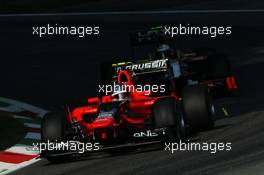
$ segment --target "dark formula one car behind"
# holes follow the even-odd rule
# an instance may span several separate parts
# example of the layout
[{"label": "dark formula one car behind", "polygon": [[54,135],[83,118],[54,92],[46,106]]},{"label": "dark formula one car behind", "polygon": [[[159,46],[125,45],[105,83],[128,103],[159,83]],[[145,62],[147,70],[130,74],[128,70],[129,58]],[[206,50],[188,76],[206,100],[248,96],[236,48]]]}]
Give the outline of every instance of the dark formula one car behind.
[{"label": "dark formula one car behind", "polygon": [[[73,140],[88,143],[100,143],[98,151],[102,150],[106,151],[126,147],[146,145],[158,142],[162,142],[170,140],[180,140],[186,137],[187,130],[192,132],[210,129],[214,127],[214,107],[210,90],[206,84],[202,84],[188,85],[183,88],[181,95],[179,95],[174,85],[175,83],[171,73],[167,67],[159,67],[153,73],[153,69],[141,69],[141,72],[132,72],[131,70],[123,69],[119,71],[115,80],[116,84],[125,87],[126,91],[115,91],[110,95],[106,95],[101,98],[97,97],[88,99],[88,105],[76,108],[71,111],[67,110],[62,112],[49,113],[43,118],[41,128],[41,136],[43,142],[56,142]],[[49,151],[45,150],[41,155],[51,161],[56,161],[79,155],[78,153],[67,150],[61,151]],[[165,85],[165,91],[160,91],[128,90],[128,88],[140,85]]]},{"label": "dark formula one car behind", "polygon": [[[151,68],[150,62],[154,60],[167,60],[172,68],[170,68],[174,75],[174,78],[177,80],[175,85],[179,95],[182,91],[183,87],[188,86],[186,85],[205,83],[209,86],[215,97],[224,97],[232,95],[236,92],[237,88],[236,79],[231,70],[229,59],[224,54],[220,54],[211,49],[196,49],[192,52],[184,53],[177,45],[174,49],[174,45],[179,39],[172,38],[164,34],[162,26],[161,27],[150,29],[152,30],[132,32],[130,36],[132,52],[132,59],[122,60],[118,62],[115,60],[112,62],[102,64],[101,78],[103,82],[107,82],[113,78],[112,75],[116,76],[121,69],[129,69],[133,71],[137,71],[145,67],[150,66]],[[149,50],[144,46],[147,46],[151,50],[142,55],[137,55],[138,51],[142,53],[141,47],[143,47],[144,51]]]}]

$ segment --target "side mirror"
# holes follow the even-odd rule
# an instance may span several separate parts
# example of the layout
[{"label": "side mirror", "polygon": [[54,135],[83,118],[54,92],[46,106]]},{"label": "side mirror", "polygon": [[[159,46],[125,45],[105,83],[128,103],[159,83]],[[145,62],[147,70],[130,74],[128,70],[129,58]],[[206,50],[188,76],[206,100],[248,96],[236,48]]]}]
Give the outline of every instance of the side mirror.
[{"label": "side mirror", "polygon": [[102,103],[112,102],[112,96],[110,95],[106,96],[103,96],[102,99]]},{"label": "side mirror", "polygon": [[100,101],[99,97],[91,97],[93,98],[88,98],[87,100],[89,105],[100,105]]}]

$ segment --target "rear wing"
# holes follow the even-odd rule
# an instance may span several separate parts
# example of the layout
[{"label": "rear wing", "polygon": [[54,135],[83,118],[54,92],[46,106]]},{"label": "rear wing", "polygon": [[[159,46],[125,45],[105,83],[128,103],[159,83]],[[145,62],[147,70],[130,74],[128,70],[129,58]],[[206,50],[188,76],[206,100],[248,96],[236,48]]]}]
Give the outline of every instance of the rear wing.
[{"label": "rear wing", "polygon": [[163,26],[156,26],[158,27],[153,27],[148,30],[137,31],[135,32],[130,32],[130,40],[131,44],[133,47],[142,45],[157,44],[163,43],[171,41],[175,41],[176,39],[169,36],[170,35],[165,34],[165,27]]},{"label": "rear wing", "polygon": [[158,28],[144,31],[140,31],[132,32],[130,34],[130,41],[132,46],[136,46],[150,44],[157,43],[159,39],[159,38],[163,37],[164,33],[161,26]]},{"label": "rear wing", "polygon": [[161,59],[159,60],[142,60],[139,62],[129,62],[109,63],[103,63],[101,66],[101,79],[103,83],[109,82],[116,81],[118,74],[121,70],[130,70],[133,76],[136,75],[152,73],[160,72],[164,72],[168,70],[168,59]]},{"label": "rear wing", "polygon": [[154,53],[158,46],[159,46],[163,44],[168,44],[173,47],[178,48],[181,44],[179,38],[180,37],[172,37],[168,34],[166,34],[164,26],[159,26],[157,27],[153,27],[148,30],[130,32],[130,38],[131,52],[132,58],[136,58],[141,57],[144,55],[150,55]]}]

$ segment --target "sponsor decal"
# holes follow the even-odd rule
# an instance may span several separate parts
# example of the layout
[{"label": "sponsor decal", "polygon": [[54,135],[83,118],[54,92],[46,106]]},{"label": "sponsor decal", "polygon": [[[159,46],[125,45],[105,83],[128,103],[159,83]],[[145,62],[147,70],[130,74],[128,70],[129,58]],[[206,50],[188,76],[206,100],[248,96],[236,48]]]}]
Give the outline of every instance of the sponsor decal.
[{"label": "sponsor decal", "polygon": [[140,63],[130,64],[123,66],[117,66],[114,68],[116,73],[120,72],[123,69],[134,71],[141,70],[145,70],[158,69],[167,68],[167,60],[169,59],[163,59],[159,60],[156,60],[144,63]]},{"label": "sponsor decal", "polygon": [[144,137],[156,137],[159,135],[157,133],[150,130],[148,130],[144,132],[142,131],[143,132],[138,132],[133,134],[133,137],[139,138]]}]

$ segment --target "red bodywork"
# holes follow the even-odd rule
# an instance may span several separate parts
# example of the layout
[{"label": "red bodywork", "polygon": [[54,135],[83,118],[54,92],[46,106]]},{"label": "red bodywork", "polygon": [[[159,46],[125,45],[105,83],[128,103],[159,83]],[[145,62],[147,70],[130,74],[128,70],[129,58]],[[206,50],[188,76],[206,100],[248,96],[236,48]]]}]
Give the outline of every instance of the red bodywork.
[{"label": "red bodywork", "polygon": [[[146,92],[138,92],[137,90],[129,92],[127,100],[120,102],[118,109],[118,113],[119,117],[117,120],[113,118],[108,117],[104,118],[100,118],[96,117],[100,111],[100,105],[107,103],[115,102],[112,96],[104,96],[100,99],[99,97],[91,98],[88,99],[88,104],[87,106],[75,108],[69,115],[69,120],[80,123],[83,127],[85,132],[88,136],[94,136],[95,130],[100,130],[100,139],[104,140],[108,138],[108,136],[105,130],[114,132],[114,135],[118,134],[118,128],[121,126],[134,126],[140,128],[144,127],[145,121],[149,120],[151,116],[152,106],[157,99],[167,97],[165,96],[160,97],[152,96],[152,93]],[[134,85],[133,79],[129,71],[123,69],[118,75],[118,83],[128,85]],[[94,118],[89,122],[81,122],[84,120],[84,116]],[[121,82],[121,76],[126,76],[126,82]],[[178,101],[180,99],[175,95],[175,91],[171,96],[175,97]],[[129,110],[129,114],[125,112]]]}]

